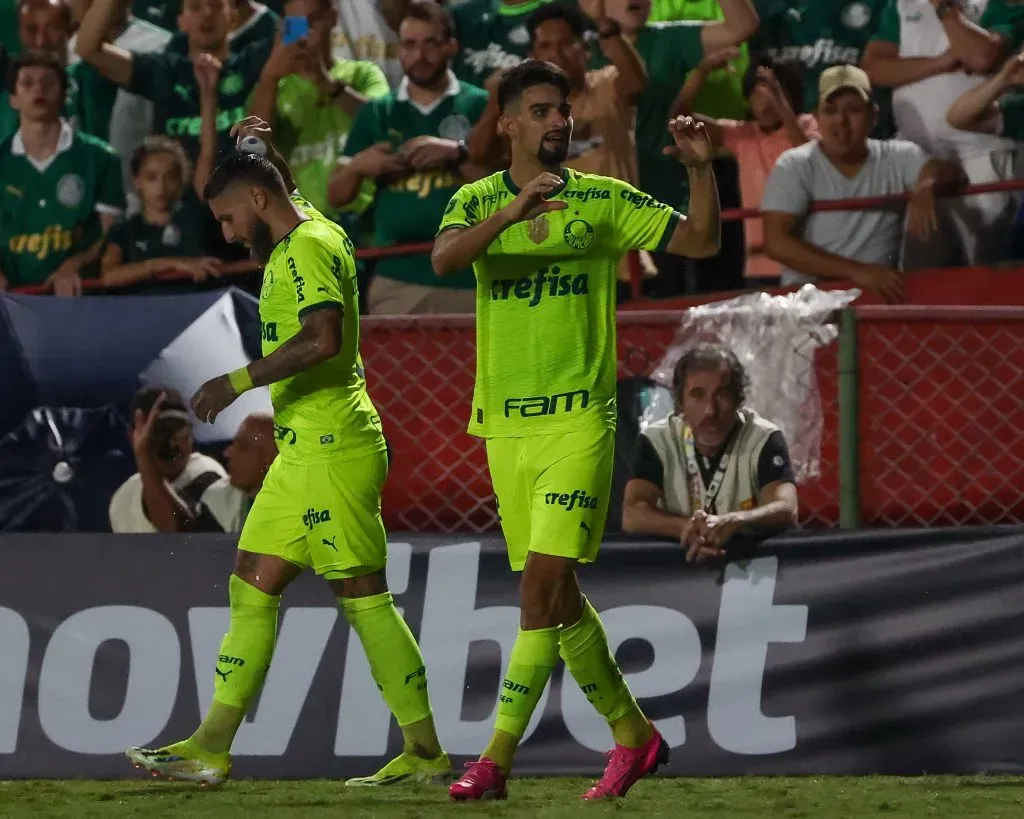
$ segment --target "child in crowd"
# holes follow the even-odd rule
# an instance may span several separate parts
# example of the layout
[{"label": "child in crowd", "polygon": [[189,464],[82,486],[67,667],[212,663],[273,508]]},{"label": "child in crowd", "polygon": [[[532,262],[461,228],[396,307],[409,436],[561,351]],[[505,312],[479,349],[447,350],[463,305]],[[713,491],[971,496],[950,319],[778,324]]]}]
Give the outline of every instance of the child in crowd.
[{"label": "child in crowd", "polygon": [[101,262],[101,279],[106,286],[124,286],[152,279],[162,273],[187,274],[197,282],[218,274],[221,261],[204,255],[202,213],[200,207],[186,198],[191,172],[190,165],[182,148],[175,140],[162,136],[150,136],[136,149],[131,158],[130,172],[141,203],[141,211],[113,228]]},{"label": "child in crowd", "polygon": [[[804,96],[801,68],[792,63],[774,62],[766,57],[754,57],[743,79],[743,92],[750,110],[750,119],[742,121],[710,118],[691,111],[693,102],[711,71],[729,64],[738,54],[737,49],[726,49],[709,55],[688,77],[676,100],[672,113],[692,115],[703,122],[714,147],[730,152],[738,162],[742,205],[746,208],[759,208],[768,177],[782,153],[817,137],[817,124],[813,115],[799,114]],[[746,277],[777,278],[781,271],[780,266],[763,254],[763,226],[760,218],[745,220],[747,255]]]}]

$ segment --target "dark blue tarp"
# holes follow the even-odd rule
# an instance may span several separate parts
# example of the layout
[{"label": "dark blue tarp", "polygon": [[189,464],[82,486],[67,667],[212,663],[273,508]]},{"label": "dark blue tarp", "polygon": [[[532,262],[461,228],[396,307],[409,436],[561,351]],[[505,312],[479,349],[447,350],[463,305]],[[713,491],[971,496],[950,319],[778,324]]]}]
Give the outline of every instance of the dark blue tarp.
[{"label": "dark blue tarp", "polygon": [[[140,385],[140,375],[183,331],[226,294],[224,290],[182,295],[62,298],[0,294],[0,437],[16,427],[37,407],[66,407],[91,408],[112,405],[123,408]],[[231,290],[235,314],[245,347],[251,358],[257,354],[259,333],[256,299],[238,289]]]}]

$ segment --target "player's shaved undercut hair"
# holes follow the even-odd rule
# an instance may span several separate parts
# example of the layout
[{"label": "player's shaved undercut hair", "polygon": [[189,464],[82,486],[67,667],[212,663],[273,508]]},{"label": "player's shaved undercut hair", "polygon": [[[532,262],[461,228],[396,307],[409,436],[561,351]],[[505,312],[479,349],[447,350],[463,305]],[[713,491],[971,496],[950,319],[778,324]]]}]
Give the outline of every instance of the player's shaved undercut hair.
[{"label": "player's shaved undercut hair", "polygon": [[203,198],[208,201],[221,195],[231,186],[238,183],[261,187],[273,194],[283,197],[287,196],[285,184],[280,174],[268,158],[256,154],[233,151],[214,171],[204,188]]},{"label": "player's shaved undercut hair", "polygon": [[507,70],[502,77],[498,85],[497,96],[499,109],[503,114],[508,106],[518,101],[527,89],[541,85],[552,85],[558,89],[563,98],[568,98],[571,88],[567,76],[560,68],[549,62],[533,59],[528,59]]}]

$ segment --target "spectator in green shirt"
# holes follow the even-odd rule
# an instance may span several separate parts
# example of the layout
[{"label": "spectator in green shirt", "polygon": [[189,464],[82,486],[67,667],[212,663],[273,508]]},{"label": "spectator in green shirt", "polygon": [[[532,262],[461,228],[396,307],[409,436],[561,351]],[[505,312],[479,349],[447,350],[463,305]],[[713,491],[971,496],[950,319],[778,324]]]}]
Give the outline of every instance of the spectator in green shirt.
[{"label": "spectator in green shirt", "polygon": [[[345,148],[346,161],[338,165],[329,182],[328,197],[332,207],[343,207],[358,195],[365,180],[376,181],[375,220],[377,245],[388,246],[432,241],[449,200],[465,181],[483,174],[469,162],[464,140],[485,109],[488,97],[483,89],[458,80],[449,67],[457,48],[450,14],[431,0],[411,3],[399,28],[400,58],[405,76],[397,91],[362,105]],[[371,314],[468,313],[475,311],[475,281],[471,269],[443,279],[434,275],[429,252],[379,260],[367,299]]]},{"label": "spectator in green shirt", "polygon": [[[252,44],[275,40],[280,19],[278,15],[265,5],[251,0],[229,0],[231,30],[229,41],[231,50],[240,51]],[[186,32],[178,32],[172,39],[167,48],[184,55],[189,54],[189,40]]]},{"label": "spectator in green shirt", "polygon": [[155,130],[180,140],[190,159],[194,161],[198,154],[202,119],[193,62],[200,54],[210,54],[220,62],[221,70],[217,86],[218,100],[217,130],[220,138],[219,148],[222,152],[231,147],[230,130],[234,123],[245,116],[246,103],[269,53],[271,43],[257,43],[237,53],[229,49],[230,12],[226,0],[184,0],[179,24],[189,38],[189,55],[167,51],[161,54],[145,53],[118,48],[106,39],[109,24],[126,0],[96,0],[83,19],[78,35],[77,46],[79,55],[110,80],[134,93],[153,101],[156,109]]},{"label": "spectator in green shirt", "polygon": [[46,283],[60,296],[80,295],[83,277],[97,260],[103,237],[125,206],[119,159],[106,143],[91,136],[75,132],[61,115],[69,81],[63,63],[51,53],[29,50],[18,56],[9,74],[10,101],[20,117],[17,132],[0,144],[0,287]]},{"label": "spectator in green shirt", "polygon": [[[330,214],[327,192],[328,179],[338,157],[343,151],[355,119],[366,100],[386,96],[391,91],[383,71],[372,61],[334,60],[331,55],[331,36],[338,19],[331,0],[288,0],[284,12],[291,17],[305,17],[309,24],[309,36],[289,46],[278,40],[264,68],[249,103],[249,113],[270,123],[274,130],[278,147],[288,163],[300,193],[320,211]],[[346,208],[357,213],[363,213],[373,200],[373,184],[367,180],[359,194]]]},{"label": "spectator in green shirt", "polygon": [[101,263],[101,279],[105,285],[114,287],[128,285],[151,279],[162,273],[184,273],[199,282],[217,273],[220,265],[218,259],[203,256],[202,226],[195,209],[184,206],[184,200],[190,178],[190,164],[179,143],[164,136],[153,136],[146,139],[134,152],[130,160],[132,181],[141,204],[141,211],[112,228]]}]

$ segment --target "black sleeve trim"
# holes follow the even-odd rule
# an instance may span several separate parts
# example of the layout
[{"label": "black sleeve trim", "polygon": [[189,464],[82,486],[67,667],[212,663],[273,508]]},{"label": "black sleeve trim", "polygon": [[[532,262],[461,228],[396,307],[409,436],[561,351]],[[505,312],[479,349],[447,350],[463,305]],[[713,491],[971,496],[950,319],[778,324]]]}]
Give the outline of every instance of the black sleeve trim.
[{"label": "black sleeve trim", "polygon": [[344,309],[341,303],[334,301],[324,301],[302,308],[298,313],[298,318],[301,319],[308,314],[321,310],[329,309],[344,313]]},{"label": "black sleeve trim", "polygon": [[662,253],[666,252],[676,227],[683,218],[681,214],[673,210],[671,215],[660,240],[654,252]]},{"label": "black sleeve trim", "polygon": [[757,481],[759,489],[775,482],[784,482],[795,483],[795,475],[793,470],[787,445],[783,433],[779,430],[775,430],[769,437],[762,448],[758,458],[757,469]]},{"label": "black sleeve trim", "polygon": [[650,439],[644,434],[640,433],[634,454],[633,467],[631,478],[648,481],[663,490],[664,478],[664,467]]}]

